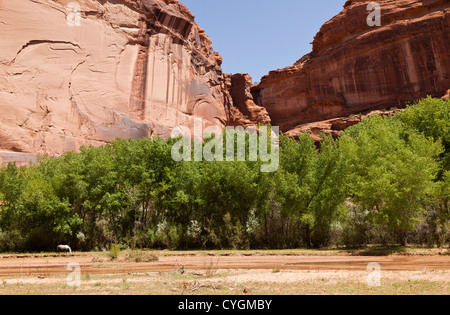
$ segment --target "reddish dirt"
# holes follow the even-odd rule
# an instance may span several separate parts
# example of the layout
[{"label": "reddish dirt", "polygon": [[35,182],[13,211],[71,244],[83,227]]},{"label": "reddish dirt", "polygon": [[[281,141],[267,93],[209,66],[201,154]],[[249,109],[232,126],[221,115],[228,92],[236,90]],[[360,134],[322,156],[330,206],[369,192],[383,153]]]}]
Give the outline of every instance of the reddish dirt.
[{"label": "reddish dirt", "polygon": [[27,256],[23,257],[17,256],[0,257],[0,276],[15,276],[40,275],[44,276],[69,273],[67,267],[69,263],[79,263],[82,274],[116,274],[162,272],[169,272],[178,270],[184,265],[184,270],[195,271],[214,269],[237,269],[270,270],[278,269],[283,270],[331,270],[366,271],[369,263],[374,262],[379,263],[384,271],[415,271],[450,270],[450,256],[391,256],[363,257],[341,256],[227,256],[160,256],[157,262],[138,263],[126,261],[111,261],[107,258],[100,258],[87,254],[85,255],[67,255]]}]

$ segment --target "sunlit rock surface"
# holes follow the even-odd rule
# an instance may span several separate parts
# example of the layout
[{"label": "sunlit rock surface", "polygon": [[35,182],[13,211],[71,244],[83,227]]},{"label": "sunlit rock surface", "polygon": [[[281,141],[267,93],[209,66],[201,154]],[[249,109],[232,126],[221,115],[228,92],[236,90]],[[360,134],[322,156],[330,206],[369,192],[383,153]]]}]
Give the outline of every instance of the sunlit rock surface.
[{"label": "sunlit rock surface", "polygon": [[302,58],[294,65],[284,69],[273,71],[262,79],[260,84],[252,90],[256,103],[266,108],[272,120],[272,124],[280,126],[283,131],[288,131],[301,124],[325,120],[371,110],[405,106],[405,102],[414,101],[427,96],[442,97],[450,86],[450,0],[429,0],[425,1],[413,0],[377,0],[381,8],[381,26],[369,26],[366,19],[371,12],[366,10],[369,1],[353,0],[346,3],[343,11],[324,25],[314,39],[312,53]]}]

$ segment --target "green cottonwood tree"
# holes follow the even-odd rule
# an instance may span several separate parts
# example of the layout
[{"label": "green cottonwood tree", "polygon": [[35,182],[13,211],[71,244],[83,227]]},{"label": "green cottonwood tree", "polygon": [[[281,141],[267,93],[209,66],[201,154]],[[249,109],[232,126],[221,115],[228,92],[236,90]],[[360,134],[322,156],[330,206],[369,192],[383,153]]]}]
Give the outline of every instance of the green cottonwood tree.
[{"label": "green cottonwood tree", "polygon": [[386,224],[402,244],[406,244],[408,232],[414,230],[415,224],[422,219],[424,212],[423,204],[429,195],[433,193],[438,169],[438,163],[435,158],[443,152],[441,144],[429,139],[409,128],[397,120],[378,116],[366,119],[360,124],[348,129],[339,141],[350,167],[352,196],[355,202],[370,212],[369,217],[380,225]]}]

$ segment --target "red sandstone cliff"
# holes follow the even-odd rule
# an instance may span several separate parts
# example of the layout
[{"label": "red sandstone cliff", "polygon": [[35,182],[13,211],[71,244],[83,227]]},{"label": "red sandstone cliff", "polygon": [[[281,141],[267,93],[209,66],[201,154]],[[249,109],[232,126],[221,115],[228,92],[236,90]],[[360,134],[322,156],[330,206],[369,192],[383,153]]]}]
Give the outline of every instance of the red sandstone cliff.
[{"label": "red sandstone cliff", "polygon": [[[137,138],[161,134],[166,137],[176,125],[192,126],[195,117],[201,117],[206,125],[223,125],[228,119],[223,103],[222,57],[213,51],[211,41],[202,29],[195,23],[193,14],[176,0],[120,0],[116,1],[84,0],[9,0],[0,2],[0,150],[6,150],[5,156],[16,152],[60,154],[70,150],[76,150],[82,145],[100,145],[118,138]],[[80,11],[74,8],[73,3],[78,4]]]},{"label": "red sandstone cliff", "polygon": [[367,4],[372,1],[353,0],[346,3],[343,11],[324,25],[314,39],[312,53],[304,57],[292,66],[284,69],[273,71],[262,79],[260,84],[252,90],[257,104],[266,108],[272,120],[272,124],[280,126],[284,132],[301,124],[329,119],[380,108],[401,107],[408,101],[412,101],[431,95],[437,97],[444,95],[450,85],[450,2],[446,0],[383,0],[377,1],[381,6],[381,27],[370,27],[367,23]]}]

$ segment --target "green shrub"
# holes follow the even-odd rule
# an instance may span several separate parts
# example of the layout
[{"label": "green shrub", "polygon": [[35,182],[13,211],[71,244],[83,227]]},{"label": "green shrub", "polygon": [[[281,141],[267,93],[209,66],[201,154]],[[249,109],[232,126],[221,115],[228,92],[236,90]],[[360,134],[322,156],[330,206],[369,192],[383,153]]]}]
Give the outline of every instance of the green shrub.
[{"label": "green shrub", "polygon": [[108,256],[113,260],[115,260],[119,258],[121,251],[121,245],[119,244],[110,244],[108,252]]}]

